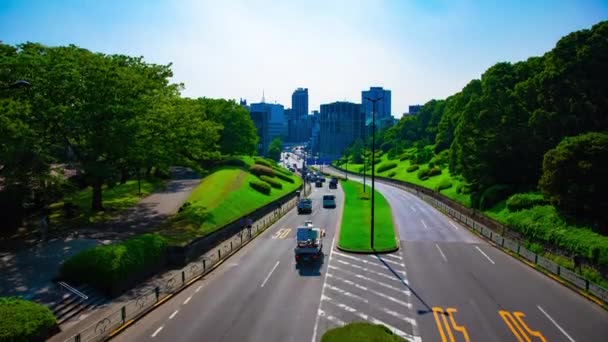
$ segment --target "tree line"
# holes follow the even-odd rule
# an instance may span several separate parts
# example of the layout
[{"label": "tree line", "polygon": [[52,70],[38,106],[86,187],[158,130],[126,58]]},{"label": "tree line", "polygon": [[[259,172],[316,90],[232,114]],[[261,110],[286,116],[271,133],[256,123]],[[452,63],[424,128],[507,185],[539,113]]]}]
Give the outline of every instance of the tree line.
[{"label": "tree line", "polygon": [[[82,182],[93,189],[92,210],[103,210],[102,186],[139,177],[152,169],[167,170],[172,165],[182,165],[200,169],[224,155],[254,154],[257,142],[257,132],[247,110],[232,101],[201,98],[193,99],[181,97],[180,92],[185,86],[171,82],[171,64],[163,65],[146,62],[143,57],[98,53],[73,45],[54,47],[29,42],[14,46],[0,43],[0,221],[13,228],[19,225],[26,214],[40,208],[61,196],[61,178],[52,166],[59,164],[73,164],[81,173]],[[30,86],[12,90],[9,86],[18,80],[27,80]]]},{"label": "tree line", "polygon": [[[473,79],[459,92],[443,100],[432,100],[425,104],[418,114],[401,118],[398,124],[380,133],[377,143],[383,151],[395,156],[412,147],[418,148],[419,153],[431,149],[436,154],[449,153],[449,170],[454,175],[461,175],[471,188],[473,207],[479,207],[484,192],[493,187],[501,186],[508,190],[504,194],[538,189],[564,214],[587,218],[604,233],[608,233],[608,156],[608,22],[604,20],[591,28],[571,33],[559,40],[554,48],[542,56],[515,63],[497,63],[482,74],[481,79]],[[360,150],[360,141],[354,145]]]}]

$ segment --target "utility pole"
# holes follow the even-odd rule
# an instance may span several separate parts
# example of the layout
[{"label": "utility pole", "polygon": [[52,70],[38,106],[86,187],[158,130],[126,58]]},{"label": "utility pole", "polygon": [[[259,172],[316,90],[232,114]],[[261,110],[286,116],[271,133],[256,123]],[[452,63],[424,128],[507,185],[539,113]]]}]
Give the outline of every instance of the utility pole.
[{"label": "utility pole", "polygon": [[372,178],[371,182],[372,186],[371,197],[371,245],[372,251],[374,248],[374,211],[375,189],[375,181],[374,183],[375,177],[375,124],[376,106],[376,102],[380,101],[384,98],[382,97],[375,99],[370,98],[366,97],[364,98],[371,101],[373,106],[372,111],[372,160],[371,164],[372,172]]}]

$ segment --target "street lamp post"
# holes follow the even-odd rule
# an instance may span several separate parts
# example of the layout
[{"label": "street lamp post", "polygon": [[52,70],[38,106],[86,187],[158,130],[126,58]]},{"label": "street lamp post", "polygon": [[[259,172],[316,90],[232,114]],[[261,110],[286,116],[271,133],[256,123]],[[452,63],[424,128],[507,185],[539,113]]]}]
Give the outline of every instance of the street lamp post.
[{"label": "street lamp post", "polygon": [[372,174],[372,178],[371,182],[372,186],[371,197],[371,245],[372,251],[374,248],[374,210],[375,188],[375,181],[374,183],[375,177],[375,122],[376,106],[376,102],[381,101],[383,97],[372,99],[368,97],[364,98],[371,101],[373,106],[372,111],[372,160],[371,164]]}]

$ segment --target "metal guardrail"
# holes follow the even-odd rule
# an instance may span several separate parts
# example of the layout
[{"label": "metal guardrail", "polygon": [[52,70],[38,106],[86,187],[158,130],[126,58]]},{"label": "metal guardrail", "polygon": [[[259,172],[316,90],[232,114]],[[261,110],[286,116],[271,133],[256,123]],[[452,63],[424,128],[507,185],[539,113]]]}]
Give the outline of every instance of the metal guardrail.
[{"label": "metal guardrail", "polygon": [[58,285],[73,293],[77,296],[85,300],[88,299],[88,296],[71,286],[65,282],[64,281],[60,281],[59,283],[58,281]]},{"label": "metal guardrail", "polygon": [[[602,302],[605,306],[608,305],[608,289],[594,283],[582,276],[550,260],[527,249],[518,242],[507,238],[495,232],[487,226],[449,206],[447,204],[419,191],[413,187],[409,187],[407,183],[396,180],[387,180],[379,177],[379,180],[391,184],[416,195],[439,210],[494,242],[498,246],[519,256],[557,277],[575,286],[580,290],[592,295]],[[337,170],[344,172],[344,170],[334,167]],[[346,172],[353,175],[358,175],[354,173]]]},{"label": "metal guardrail", "polygon": [[175,293],[180,291],[189,285],[189,283],[208,273],[223,260],[226,259],[273,224],[296,205],[297,197],[286,202],[282,207],[271,212],[260,219],[254,222],[251,229],[245,229],[225,240],[194,261],[179,270],[173,271],[171,276],[153,289],[128,302],[119,309],[112,312],[64,340],[66,342],[103,341],[111,337],[112,333],[151,310]]}]

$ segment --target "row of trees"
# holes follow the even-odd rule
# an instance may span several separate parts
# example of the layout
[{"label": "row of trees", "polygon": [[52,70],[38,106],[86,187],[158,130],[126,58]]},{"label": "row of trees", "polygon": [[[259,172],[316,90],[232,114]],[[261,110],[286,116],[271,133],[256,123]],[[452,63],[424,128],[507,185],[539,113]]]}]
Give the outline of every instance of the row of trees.
[{"label": "row of trees", "polygon": [[[102,210],[102,185],[136,176],[153,167],[166,170],[170,165],[183,165],[199,168],[202,162],[225,155],[254,153],[257,140],[255,127],[247,111],[233,101],[183,98],[179,95],[184,85],[171,83],[171,65],[149,64],[141,57],[95,53],[76,46],[48,47],[33,42],[15,46],[0,44],[0,212],[0,221],[11,221],[13,227],[19,224],[28,207],[38,207],[57,196],[55,174],[51,169],[54,164],[74,164],[82,172],[85,183],[93,187],[92,209]],[[29,88],[9,89],[8,84],[23,79],[30,83]]]},{"label": "row of trees", "polygon": [[[432,145],[436,154],[449,149],[449,166],[452,174],[461,174],[473,191],[473,205],[477,205],[480,195],[487,189],[498,184],[508,186],[515,191],[529,190],[538,186],[553,203],[565,212],[596,218],[605,228],[608,221],[608,201],[603,193],[608,190],[606,132],[608,126],[608,22],[600,22],[590,29],[572,33],[560,39],[555,48],[541,57],[533,57],[518,63],[498,63],[487,70],[479,80],[473,80],[460,91],[444,100],[429,101],[416,116],[402,118],[398,124],[382,133],[377,141],[384,151],[397,155],[408,147]],[[584,135],[590,132],[601,132],[593,135]]]}]

